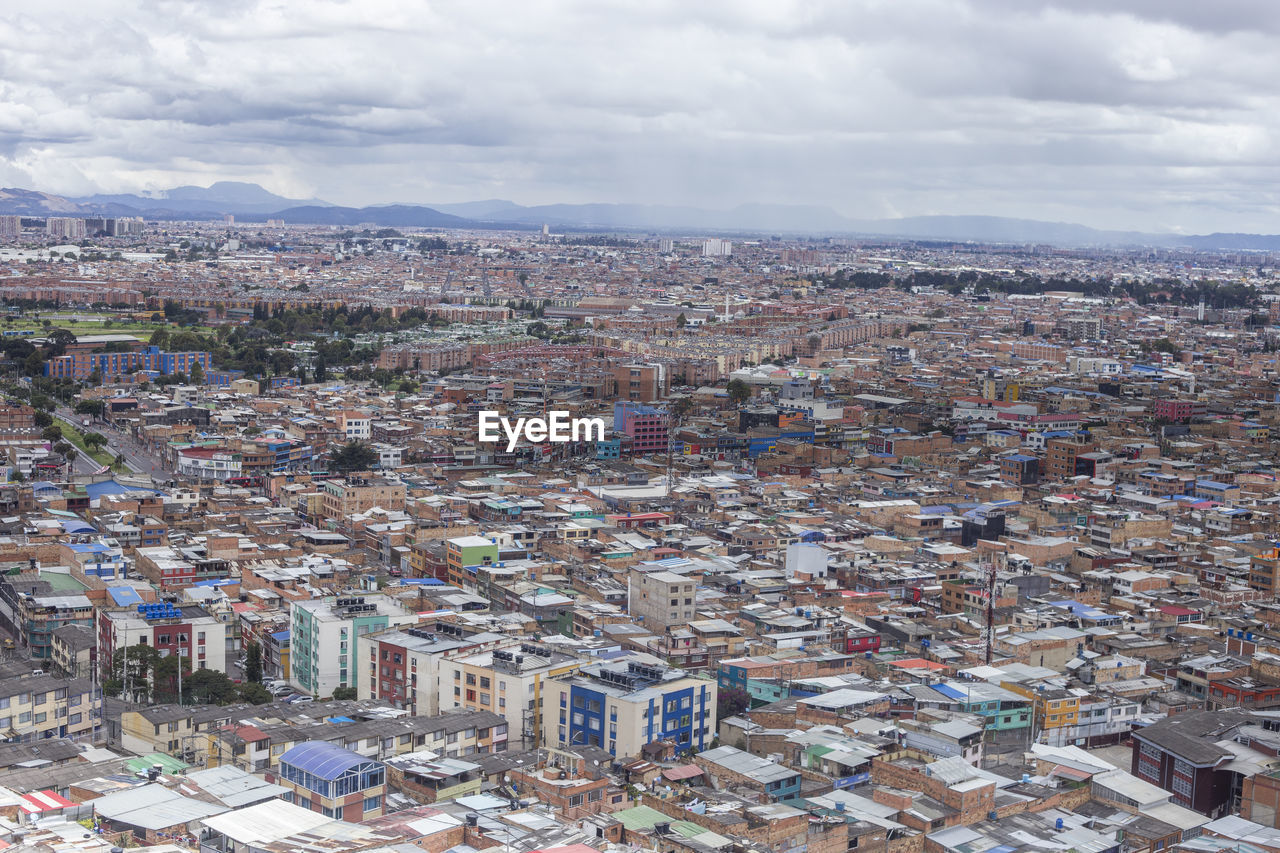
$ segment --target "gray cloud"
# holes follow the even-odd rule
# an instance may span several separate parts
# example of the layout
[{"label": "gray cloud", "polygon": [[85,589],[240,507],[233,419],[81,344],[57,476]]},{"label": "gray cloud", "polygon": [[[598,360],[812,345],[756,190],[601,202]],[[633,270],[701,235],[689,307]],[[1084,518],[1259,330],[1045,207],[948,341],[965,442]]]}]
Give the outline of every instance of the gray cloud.
[{"label": "gray cloud", "polygon": [[393,201],[448,202],[502,195],[522,203],[625,201],[726,207],[746,202],[826,204],[850,216],[977,213],[1071,220],[1104,227],[1280,231],[1280,201],[1275,190],[1280,60],[1268,44],[1280,30],[1280,9],[1267,2],[1152,0],[770,0],[469,2],[232,0],[221,2],[73,0],[34,6],[0,20],[0,183],[67,193],[135,191],[223,179],[258,181],[276,192],[353,204]]}]

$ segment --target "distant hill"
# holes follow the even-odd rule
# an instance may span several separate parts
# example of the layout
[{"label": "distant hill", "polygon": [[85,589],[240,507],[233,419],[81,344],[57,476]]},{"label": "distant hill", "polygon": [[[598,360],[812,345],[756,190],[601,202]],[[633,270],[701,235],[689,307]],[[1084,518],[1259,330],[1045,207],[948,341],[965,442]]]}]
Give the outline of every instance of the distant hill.
[{"label": "distant hill", "polygon": [[365,223],[386,227],[473,228],[482,226],[476,221],[443,213],[428,207],[411,205],[392,205],[376,207],[355,208],[334,206],[323,207],[311,205],[287,208],[264,215],[246,215],[243,221],[260,221],[267,218],[280,219],[293,224],[341,225],[354,226]]},{"label": "distant hill", "polygon": [[1194,249],[1210,251],[1214,250],[1274,252],[1280,250],[1280,235],[1272,235],[1233,233],[1214,233],[1209,235],[1183,237],[1179,242]]},{"label": "distant hill", "polygon": [[492,199],[472,202],[424,205],[440,212],[471,219],[482,220],[492,220],[498,218],[503,218],[513,222],[505,214],[528,209],[507,200]]},{"label": "distant hill", "polygon": [[866,233],[900,237],[1001,243],[1042,243],[1066,245],[1173,245],[1183,240],[1181,236],[1122,231],[1104,231],[1077,224],[988,216],[921,216],[895,219],[866,220],[855,223],[854,230]]},{"label": "distant hill", "polygon": [[96,211],[108,206],[139,211],[138,215],[146,215],[153,211],[161,211],[171,216],[186,214],[202,214],[217,215],[243,213],[270,213],[285,208],[303,206],[328,206],[328,202],[315,199],[299,200],[276,195],[253,183],[222,181],[207,187],[183,186],[144,196],[135,194],[95,195],[69,200],[86,208]]},{"label": "distant hill", "polygon": [[721,234],[728,235],[792,234],[995,243],[1040,243],[1069,246],[1137,246],[1184,247],[1205,251],[1280,251],[1280,235],[1221,233],[1197,236],[1101,230],[1078,224],[988,216],[923,216],[888,219],[852,219],[821,205],[746,204],[723,210],[683,206],[597,203],[524,206],[502,199],[434,205],[401,203],[357,208],[337,206],[318,199],[298,200],[277,195],[254,183],[222,181],[208,187],[184,186],[149,194],[102,194],[72,198],[22,188],[0,188],[0,213],[36,217],[71,215],[141,216],[153,220],[216,219],[228,213],[248,223],[280,218],[289,223],[352,226],[368,223],[383,227],[412,228],[536,228],[546,224],[559,229]]},{"label": "distant hill", "polygon": [[15,188],[0,188],[0,212],[27,216],[72,215],[83,213],[80,206],[65,198],[37,191]]}]

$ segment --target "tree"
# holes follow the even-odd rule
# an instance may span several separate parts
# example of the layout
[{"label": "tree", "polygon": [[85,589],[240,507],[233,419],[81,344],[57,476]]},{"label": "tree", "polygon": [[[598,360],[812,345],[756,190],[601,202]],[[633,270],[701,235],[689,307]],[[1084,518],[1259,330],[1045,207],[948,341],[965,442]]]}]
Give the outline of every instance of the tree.
[{"label": "tree", "polygon": [[695,405],[691,397],[687,396],[682,396],[675,399],[670,403],[668,408],[673,420],[677,425],[682,424],[685,418],[693,409]]},{"label": "tree", "polygon": [[332,471],[342,473],[372,469],[378,463],[378,454],[361,441],[350,441],[331,456],[329,466]]},{"label": "tree", "polygon": [[151,691],[151,701],[156,704],[178,703],[180,699],[178,688],[178,676],[179,666],[182,666],[182,677],[184,681],[190,677],[191,667],[190,658],[171,654],[160,658],[153,668]]},{"label": "tree", "polygon": [[317,383],[325,382],[327,378],[327,365],[324,356],[318,356],[315,362],[313,380]]},{"label": "tree", "polygon": [[333,693],[333,700],[353,700],[357,698],[358,692],[355,687],[344,687],[337,687]]},{"label": "tree", "polygon": [[99,417],[103,414],[105,407],[103,400],[83,400],[76,403],[73,410],[78,414],[86,415],[94,417]]},{"label": "tree", "polygon": [[42,430],[41,437],[47,441],[52,442],[57,442],[61,440],[63,436],[62,428],[56,424],[51,424]]},{"label": "tree", "polygon": [[45,356],[41,350],[34,350],[23,359],[23,374],[27,376],[39,376],[44,372]]},{"label": "tree", "polygon": [[676,324],[677,328],[684,328],[688,325],[688,320],[685,313],[681,312],[676,319]]},{"label": "tree", "polygon": [[107,443],[106,437],[97,432],[90,432],[83,435],[83,439],[84,443],[90,450],[94,451],[98,450]]},{"label": "tree", "polygon": [[153,692],[152,688],[154,672],[160,659],[159,651],[153,647],[142,643],[122,649],[120,654],[113,654],[110,672],[103,684],[104,693],[137,703],[150,703]]},{"label": "tree", "polygon": [[192,362],[189,373],[189,380],[191,385],[203,385],[205,378],[203,367],[198,360]]},{"label": "tree", "polygon": [[747,710],[750,706],[750,695],[743,688],[726,688],[719,691],[717,695],[717,719],[722,720],[735,716]]},{"label": "tree", "polygon": [[74,333],[66,329],[58,328],[49,333],[46,339],[46,347],[52,356],[59,356],[65,353],[66,348],[71,345],[76,343],[77,339]]},{"label": "tree", "polygon": [[245,681],[252,683],[260,683],[262,679],[262,650],[260,644],[256,641],[251,641],[246,647],[246,662],[244,670]]},{"label": "tree", "polygon": [[263,685],[256,683],[246,683],[241,685],[239,690],[241,699],[249,704],[258,705],[266,704],[272,701],[274,697]]},{"label": "tree", "polygon": [[188,676],[184,673],[183,690],[183,702],[224,705],[235,701],[239,695],[239,690],[236,684],[222,671],[210,669],[200,669],[193,672]]},{"label": "tree", "polygon": [[736,406],[740,406],[752,397],[752,389],[744,380],[735,378],[731,380],[728,384],[726,389],[731,402]]}]

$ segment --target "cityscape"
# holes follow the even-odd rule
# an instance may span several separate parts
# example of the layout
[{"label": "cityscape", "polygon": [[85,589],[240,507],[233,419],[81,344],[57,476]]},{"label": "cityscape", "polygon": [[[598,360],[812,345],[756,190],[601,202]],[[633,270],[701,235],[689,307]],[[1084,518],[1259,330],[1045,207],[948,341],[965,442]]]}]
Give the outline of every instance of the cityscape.
[{"label": "cityscape", "polygon": [[[904,12],[867,4],[689,9],[562,6],[554,40],[533,11],[431,4],[412,25],[410,4],[246,4],[214,22],[198,4],[175,3],[160,16],[122,8],[114,25],[89,3],[74,28],[41,9],[5,28],[33,46],[0,51],[0,329],[0,847],[26,853],[898,853],[1280,853],[1280,221],[1269,198],[1266,111],[1239,58],[1262,60],[1273,16],[1244,2],[1211,21],[1181,3],[1093,10],[941,0],[909,45],[866,47]],[[858,97],[921,168],[868,156],[858,130],[837,168],[824,123],[863,61],[874,67]],[[927,144],[877,95],[888,74],[922,111],[965,89],[973,114]],[[970,53],[935,32],[948,26],[1014,51],[1008,95]],[[400,62],[404,86],[365,111],[332,99]],[[1064,67],[1047,20],[1067,47],[1119,44],[1105,73]],[[1001,117],[976,105],[1019,98],[1029,122],[1010,139],[985,136]],[[758,132],[735,99],[750,79],[780,127]],[[475,74],[465,109],[448,74],[424,105],[413,86],[442,69]],[[673,49],[654,79],[622,80],[666,35]],[[994,178],[987,160],[1024,144],[1044,155]],[[678,46],[739,58],[720,76],[688,63]],[[1024,55],[1037,47],[1063,90],[1040,91]],[[700,81],[716,110],[679,112],[686,86]],[[944,86],[927,54],[971,57]],[[93,87],[66,63],[74,49],[99,62]],[[1261,115],[1227,120],[1205,90]],[[228,100],[226,86],[262,71],[262,87]],[[633,33],[611,62],[593,37]],[[58,36],[49,69],[37,74],[28,57]],[[1104,124],[1128,154],[1092,148]],[[915,77],[894,61],[899,50],[920,61]],[[519,45],[519,26],[552,41]],[[1190,145],[1181,121],[1209,127]],[[1116,111],[1089,126],[1085,107]]]}]

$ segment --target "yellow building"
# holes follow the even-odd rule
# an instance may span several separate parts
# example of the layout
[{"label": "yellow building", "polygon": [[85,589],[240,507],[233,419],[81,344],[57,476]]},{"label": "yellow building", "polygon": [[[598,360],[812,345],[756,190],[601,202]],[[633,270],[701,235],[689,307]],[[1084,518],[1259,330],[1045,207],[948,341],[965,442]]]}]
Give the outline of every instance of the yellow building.
[{"label": "yellow building", "polygon": [[1040,731],[1078,725],[1079,720],[1080,697],[1072,692],[1064,689],[1034,689],[1030,686],[1009,682],[1001,685],[1005,688],[1033,700],[1034,731]]},{"label": "yellow building", "polygon": [[439,662],[440,709],[461,708],[494,712],[507,718],[513,742],[519,737],[524,749],[541,746],[544,698],[547,683],[552,679],[573,674],[581,668],[582,660],[530,643],[525,643],[444,660]]}]

